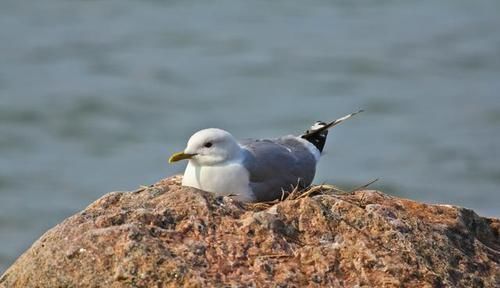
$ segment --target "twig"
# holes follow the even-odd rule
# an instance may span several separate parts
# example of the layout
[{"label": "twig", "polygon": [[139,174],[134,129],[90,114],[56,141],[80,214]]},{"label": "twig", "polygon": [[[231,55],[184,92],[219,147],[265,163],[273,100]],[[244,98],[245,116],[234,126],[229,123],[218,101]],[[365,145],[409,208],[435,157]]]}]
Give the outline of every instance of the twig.
[{"label": "twig", "polygon": [[294,257],[294,255],[284,254],[268,254],[264,255],[249,255],[250,257],[265,258],[279,258]]},{"label": "twig", "polygon": [[133,191],[130,192],[133,193],[138,193],[148,189],[154,186],[155,185],[148,185],[150,186],[142,185],[140,186],[139,187],[139,188]]},{"label": "twig", "polygon": [[350,194],[362,189],[366,188],[372,184],[378,181],[380,179],[378,178],[375,179],[369,182],[368,183],[361,186],[357,187],[353,189],[346,193],[349,194]]}]

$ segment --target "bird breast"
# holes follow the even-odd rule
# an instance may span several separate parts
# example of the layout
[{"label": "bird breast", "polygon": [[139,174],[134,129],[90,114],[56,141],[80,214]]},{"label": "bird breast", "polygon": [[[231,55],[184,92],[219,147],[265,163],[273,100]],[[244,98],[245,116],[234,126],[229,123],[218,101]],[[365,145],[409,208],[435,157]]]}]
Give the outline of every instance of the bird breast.
[{"label": "bird breast", "polygon": [[249,185],[249,171],[238,161],[226,163],[222,165],[206,166],[199,166],[193,161],[189,161],[185,171],[182,183],[183,186],[187,186],[214,193],[218,196],[222,196],[235,195],[234,198],[244,202],[251,202],[255,201],[255,197]]}]

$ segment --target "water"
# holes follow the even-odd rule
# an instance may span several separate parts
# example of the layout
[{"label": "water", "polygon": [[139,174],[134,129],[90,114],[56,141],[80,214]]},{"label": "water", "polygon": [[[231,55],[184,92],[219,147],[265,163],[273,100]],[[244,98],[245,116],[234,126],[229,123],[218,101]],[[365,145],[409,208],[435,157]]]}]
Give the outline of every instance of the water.
[{"label": "water", "polygon": [[361,108],[367,111],[332,131],[315,182],[326,182],[349,188],[381,177],[375,187],[392,194],[432,203],[449,203],[472,208],[483,215],[500,217],[500,130],[500,32],[499,1],[376,1],[372,3],[361,1],[216,1],[210,4],[193,1],[12,1],[0,1],[0,271],[4,270],[45,231],[109,191],[132,189],[182,171],[183,165],[169,166],[166,160],[171,153],[182,149],[186,140],[196,130],[212,126],[225,128],[238,137],[264,137],[301,132],[316,120],[330,120]]}]

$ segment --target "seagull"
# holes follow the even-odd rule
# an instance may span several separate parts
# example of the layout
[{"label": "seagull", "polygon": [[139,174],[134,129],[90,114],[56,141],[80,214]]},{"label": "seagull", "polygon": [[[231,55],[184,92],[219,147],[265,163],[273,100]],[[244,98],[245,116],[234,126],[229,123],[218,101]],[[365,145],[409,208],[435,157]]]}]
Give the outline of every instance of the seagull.
[{"label": "seagull", "polygon": [[192,187],[213,193],[218,196],[231,196],[242,202],[265,202],[280,199],[285,191],[296,184],[303,188],[307,187],[312,183],[316,170],[316,166],[319,160],[327,138],[328,129],[363,111],[363,109],[327,123],[318,121],[304,133],[298,136],[289,135],[273,139],[246,139],[238,142],[229,132],[216,128],[211,128],[200,130],[191,136],[184,151],[173,154],[169,159],[169,163],[187,159],[188,163],[183,176],[182,186]]}]

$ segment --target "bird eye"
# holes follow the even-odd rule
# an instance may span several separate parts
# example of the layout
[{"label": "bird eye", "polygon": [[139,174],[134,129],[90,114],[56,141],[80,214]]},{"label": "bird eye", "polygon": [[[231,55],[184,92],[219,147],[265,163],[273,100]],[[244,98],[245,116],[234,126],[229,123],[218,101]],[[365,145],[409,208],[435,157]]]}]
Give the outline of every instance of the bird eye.
[{"label": "bird eye", "polygon": [[209,148],[213,145],[212,144],[211,142],[208,142],[204,144],[204,147]]}]

